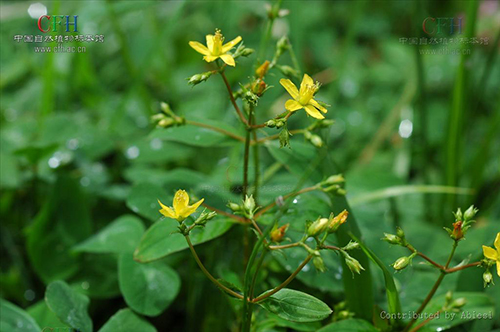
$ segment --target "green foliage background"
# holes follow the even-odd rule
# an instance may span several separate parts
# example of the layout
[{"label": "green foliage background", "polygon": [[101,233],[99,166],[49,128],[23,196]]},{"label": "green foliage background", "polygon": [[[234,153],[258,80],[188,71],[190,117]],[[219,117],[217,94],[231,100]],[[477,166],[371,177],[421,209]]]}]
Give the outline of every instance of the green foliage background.
[{"label": "green foliage background", "polygon": [[[162,130],[153,128],[148,118],[159,111],[159,101],[167,101],[175,112],[190,119],[209,122],[245,135],[227,98],[222,81],[215,77],[193,88],[184,79],[210,68],[188,45],[189,40],[201,41],[219,27],[228,40],[241,35],[246,46],[259,50],[266,21],[265,2],[256,1],[89,1],[42,1],[50,14],[77,15],[80,34],[104,34],[104,43],[85,43],[86,53],[35,54],[33,43],[15,42],[14,35],[38,35],[37,21],[28,15],[29,2],[1,2],[1,116],[0,153],[1,275],[1,331],[26,331],[17,325],[20,319],[27,326],[69,326],[83,330],[118,331],[120,323],[140,331],[237,331],[238,304],[221,293],[201,273],[184,245],[167,256],[152,251],[149,264],[134,263],[132,255],[144,231],[153,225],[168,235],[174,226],[167,220],[160,221],[156,199],[169,202],[179,187],[223,210],[228,200],[237,201],[242,179],[242,144],[219,134],[192,126]],[[311,185],[334,173],[345,173],[347,198],[365,244],[388,266],[405,252],[379,240],[385,232],[394,232],[395,226],[402,226],[413,245],[441,263],[446,259],[451,243],[442,227],[453,222],[452,210],[474,204],[480,209],[477,222],[459,248],[453,265],[470,256],[473,261],[481,258],[481,244],[491,245],[500,227],[500,137],[500,70],[498,52],[500,12],[497,1],[480,1],[475,21],[469,17],[477,2],[284,1],[282,7],[290,11],[288,16],[277,19],[263,58],[271,59],[277,39],[288,34],[302,69],[324,83],[317,97],[331,105],[327,117],[336,123],[321,134],[329,149],[321,153],[297,135],[291,138],[291,151],[266,143],[260,167],[264,179],[258,200],[262,206],[291,191],[306,169],[314,164],[314,171],[304,185]],[[237,286],[242,284],[243,268],[242,227],[218,224],[214,234],[221,236],[196,247],[209,270]],[[471,307],[494,309],[494,320],[466,322],[452,330],[486,331],[500,328],[500,293],[498,285],[484,290],[479,268],[448,276],[438,292],[471,292]],[[465,16],[463,34],[488,38],[488,45],[465,45],[471,55],[455,55],[444,52],[461,46],[444,44],[417,46],[401,42],[400,38],[427,37],[421,29],[423,18]],[[353,285],[342,283],[342,267],[334,253],[324,259],[329,270],[321,275],[310,266],[290,287],[315,295],[334,309]],[[340,211],[343,201],[316,194],[298,196],[281,222],[291,222],[290,237],[300,236],[305,220]],[[394,277],[404,311],[416,309],[438,274],[423,265],[416,264]],[[277,284],[298,266],[303,257],[293,252],[266,260],[259,292]],[[258,124],[282,112],[286,95],[278,82],[282,75],[276,71],[265,82],[273,87],[259,102],[256,114]],[[291,323],[260,310],[256,315],[258,331],[319,330],[320,323]],[[374,302],[382,309],[387,307],[383,275],[375,264],[363,283],[373,284]],[[239,59],[236,68],[226,71],[234,88],[253,73],[255,56]],[[457,186],[448,194],[423,192],[421,185]],[[302,112],[290,119],[290,129],[312,121]],[[448,328],[449,321],[429,323],[428,330]],[[65,313],[70,304],[61,302],[62,297],[79,308],[76,313]],[[366,331],[365,321],[351,321],[359,331]],[[400,136],[410,122],[412,127],[408,138]],[[288,55],[283,56],[284,64],[292,64]],[[275,129],[262,129],[271,136]]]}]

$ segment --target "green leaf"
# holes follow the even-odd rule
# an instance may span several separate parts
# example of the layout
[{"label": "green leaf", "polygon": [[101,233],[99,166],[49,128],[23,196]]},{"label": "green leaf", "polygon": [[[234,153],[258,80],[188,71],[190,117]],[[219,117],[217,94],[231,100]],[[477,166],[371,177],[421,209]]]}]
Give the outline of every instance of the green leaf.
[{"label": "green leaf", "polygon": [[130,253],[134,251],[141,237],[145,230],[144,226],[139,218],[131,215],[125,215],[116,219],[99,232],[73,248],[76,252],[101,253]]},{"label": "green leaf", "polygon": [[[171,254],[188,248],[186,240],[182,234],[176,233],[178,224],[174,219],[164,219],[158,221],[149,228],[143,236],[134,254],[134,259],[140,262],[150,262],[164,257]],[[220,236],[229,230],[233,223],[227,220],[215,219],[208,222],[206,226],[202,229],[195,229],[190,233],[191,242],[195,245],[209,241]]]},{"label": "green leaf", "polygon": [[157,332],[156,328],[148,322],[142,319],[135,314],[129,309],[122,309],[113,315],[102,327],[98,332],[134,332],[138,331],[143,332]]},{"label": "green leaf", "polygon": [[265,143],[265,145],[269,152],[276,160],[280,162],[295,175],[302,175],[305,169],[309,168],[310,161],[314,160],[314,159],[317,154],[317,149],[310,144],[303,143],[302,138],[298,139],[291,136],[290,141],[291,148],[279,148],[279,142],[275,141],[269,141]]},{"label": "green leaf", "polygon": [[133,310],[144,315],[151,316],[156,316],[162,313],[172,302],[178,294],[180,287],[180,278],[176,272],[163,262],[156,262],[145,264],[134,261],[132,255],[125,254],[120,257],[118,270],[120,289],[125,299],[125,301]]},{"label": "green leaf", "polygon": [[88,297],[73,290],[68,284],[63,281],[58,280],[51,283],[46,287],[45,300],[49,309],[53,311],[60,320],[75,329],[85,332],[91,332],[93,328],[93,324],[87,312],[89,301]]},{"label": "green leaf", "polygon": [[325,303],[311,295],[295,290],[284,288],[266,299],[258,303],[260,306],[284,319],[295,322],[311,322],[324,319],[330,315],[332,311]]},{"label": "green leaf", "polygon": [[[394,281],[393,274],[387,269],[385,264],[368,248],[357,237],[352,234],[350,234],[353,239],[359,244],[361,248],[371,261],[377,265],[382,271],[384,276],[386,293],[387,296],[388,308],[390,314],[394,314],[393,317],[398,317],[397,314],[402,312],[399,294]],[[391,318],[391,322],[394,323],[400,322],[402,320],[400,318]]]},{"label": "green leaf", "polygon": [[[480,315],[482,319],[491,319],[494,317],[494,302],[487,294],[476,292],[453,292],[453,299],[464,298],[466,299],[466,304],[462,307],[460,312],[455,312],[441,313],[438,318],[429,321],[421,331],[442,331],[475,319]],[[423,314],[428,316],[437,312],[445,305],[445,294],[436,297],[430,301]],[[413,325],[416,326],[424,320],[420,319]],[[486,315],[485,318],[482,315]]]},{"label": "green leaf", "polygon": [[16,331],[37,332],[42,331],[38,325],[35,321],[27,312],[13,304],[5,300],[0,299],[0,331],[5,332]]},{"label": "green leaf", "polygon": [[153,221],[157,220],[162,215],[159,213],[160,207],[158,203],[158,199],[165,203],[167,202],[171,202],[173,198],[173,194],[168,194],[161,186],[150,183],[139,183],[133,186],[126,202],[127,206],[133,211],[146,218]]},{"label": "green leaf", "polygon": [[329,324],[325,326],[316,332],[379,332],[376,328],[368,322],[364,320],[360,319],[348,319]]},{"label": "green leaf", "polygon": [[70,249],[76,244],[87,238],[91,233],[91,221],[88,207],[79,183],[70,177],[62,175],[57,179],[47,200],[42,209],[27,230],[27,248],[28,254],[35,271],[45,283],[58,279],[66,279],[75,273],[78,268],[78,257]]},{"label": "green leaf", "polygon": [[44,300],[42,300],[31,306],[27,310],[28,314],[35,319],[41,328],[41,331],[47,330],[50,331],[50,328],[54,328],[54,331],[57,328],[67,328],[68,325],[60,321],[55,314],[55,313],[50,310]]}]

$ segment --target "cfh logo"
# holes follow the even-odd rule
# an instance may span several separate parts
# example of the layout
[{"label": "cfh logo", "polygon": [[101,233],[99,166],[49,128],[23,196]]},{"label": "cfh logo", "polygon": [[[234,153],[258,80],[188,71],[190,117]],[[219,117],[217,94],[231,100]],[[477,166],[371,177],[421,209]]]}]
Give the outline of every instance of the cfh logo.
[{"label": "cfh logo", "polygon": [[433,35],[446,34],[452,35],[456,30],[458,35],[462,33],[462,18],[460,17],[453,18],[441,17],[433,18],[435,17],[428,17],[424,19],[422,26],[424,32],[429,35]]},{"label": "cfh logo", "polygon": [[38,20],[38,27],[41,32],[46,33],[52,31],[57,32],[58,27],[64,24],[66,28],[65,32],[70,32],[70,26],[73,26],[73,32],[78,32],[77,27],[77,15],[73,15],[73,20],[72,22],[69,15],[41,15]]}]

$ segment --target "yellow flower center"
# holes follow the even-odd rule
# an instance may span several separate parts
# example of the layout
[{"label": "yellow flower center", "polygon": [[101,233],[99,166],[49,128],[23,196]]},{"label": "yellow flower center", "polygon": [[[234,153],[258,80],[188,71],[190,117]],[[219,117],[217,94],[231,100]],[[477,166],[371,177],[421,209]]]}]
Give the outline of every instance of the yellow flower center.
[{"label": "yellow flower center", "polygon": [[304,106],[308,105],[309,101],[313,98],[314,95],[318,90],[320,86],[319,82],[315,83],[317,84],[311,85],[306,85],[304,89],[301,89],[298,102],[302,105]]},{"label": "yellow flower center", "polygon": [[223,35],[221,34],[221,30],[217,29],[215,32],[215,35],[213,41],[213,47],[212,54],[215,55],[220,55],[222,50],[222,46],[224,39]]}]

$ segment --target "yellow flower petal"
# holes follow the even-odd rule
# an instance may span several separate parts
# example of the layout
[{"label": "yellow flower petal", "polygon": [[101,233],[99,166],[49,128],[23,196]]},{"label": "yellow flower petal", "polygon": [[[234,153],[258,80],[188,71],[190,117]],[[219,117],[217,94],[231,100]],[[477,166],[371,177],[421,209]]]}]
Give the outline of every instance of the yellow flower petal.
[{"label": "yellow flower petal", "polygon": [[199,53],[203,54],[204,55],[209,55],[210,53],[207,47],[198,42],[194,41],[190,41],[189,44],[191,47]]},{"label": "yellow flower petal", "polygon": [[309,105],[304,106],[304,107],[307,113],[311,116],[317,119],[324,119],[325,117],[314,107],[310,105]]},{"label": "yellow flower petal", "polygon": [[499,259],[497,251],[490,247],[482,245],[483,251],[483,253],[486,258],[497,261]]},{"label": "yellow flower petal", "polygon": [[219,58],[219,56],[207,55],[202,58],[207,62],[211,62]]},{"label": "yellow flower petal", "polygon": [[313,80],[309,75],[305,74],[304,74],[300,87],[300,94],[302,94],[305,92],[306,88],[306,86],[310,86],[314,85],[314,81]]},{"label": "yellow flower petal", "polygon": [[213,54],[214,44],[214,35],[206,35],[206,43],[209,51]]},{"label": "yellow flower petal", "polygon": [[188,205],[189,201],[189,197],[186,191],[184,190],[178,190],[175,195],[173,201],[173,207],[177,215],[181,215],[183,211]]},{"label": "yellow flower petal", "polygon": [[300,109],[304,107],[298,102],[294,100],[290,99],[285,103],[285,107],[288,111],[292,112]]},{"label": "yellow flower petal", "polygon": [[241,36],[239,36],[237,37],[231,41],[227,43],[222,46],[222,53],[226,53],[230,50],[237,44],[242,40]]},{"label": "yellow flower petal", "polygon": [[280,83],[287,91],[290,94],[293,99],[298,100],[299,96],[299,93],[296,86],[288,79],[282,79],[281,78]]},{"label": "yellow flower petal", "polygon": [[176,217],[175,213],[170,207],[166,206],[163,204],[158,200],[158,202],[162,208],[159,212],[166,217],[176,219]]},{"label": "yellow flower petal", "polygon": [[500,232],[498,232],[496,238],[494,242],[494,245],[497,250],[500,256]]},{"label": "yellow flower petal", "polygon": [[318,109],[324,113],[327,113],[328,111],[325,107],[321,106],[318,102],[313,99],[310,99],[309,104],[313,106]]},{"label": "yellow flower petal", "polygon": [[500,278],[500,263],[498,260],[496,264],[497,269],[497,273]]},{"label": "yellow flower petal", "polygon": [[187,207],[184,212],[184,217],[186,217],[190,215],[196,211],[199,206],[203,203],[204,199],[201,199],[201,200],[192,205]]},{"label": "yellow flower petal", "polygon": [[235,67],[235,61],[233,57],[229,54],[222,54],[224,55],[220,55],[220,57],[227,65]]}]

